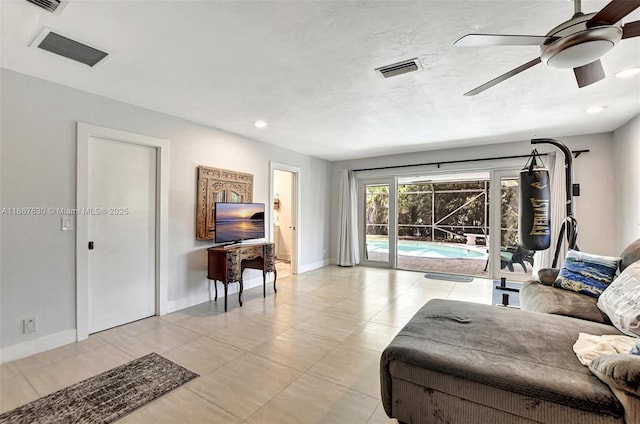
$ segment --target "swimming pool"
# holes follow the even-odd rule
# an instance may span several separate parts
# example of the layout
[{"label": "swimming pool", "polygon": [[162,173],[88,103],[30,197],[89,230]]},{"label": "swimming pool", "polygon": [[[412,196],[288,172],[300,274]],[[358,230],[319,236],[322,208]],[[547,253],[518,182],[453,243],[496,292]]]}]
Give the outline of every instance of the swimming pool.
[{"label": "swimming pool", "polygon": [[[420,241],[412,241],[400,240],[398,243],[398,255],[417,257],[449,259],[487,259],[487,252],[476,247],[471,246],[450,244]],[[367,240],[367,247],[369,252],[388,253],[388,241],[384,240]]]}]

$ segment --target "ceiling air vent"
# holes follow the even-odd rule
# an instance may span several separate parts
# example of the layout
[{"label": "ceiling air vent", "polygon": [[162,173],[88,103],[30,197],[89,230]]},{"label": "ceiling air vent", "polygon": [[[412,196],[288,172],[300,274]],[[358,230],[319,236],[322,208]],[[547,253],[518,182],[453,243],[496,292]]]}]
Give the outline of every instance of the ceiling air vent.
[{"label": "ceiling air vent", "polygon": [[383,78],[388,78],[407,73],[417,71],[423,69],[422,65],[417,58],[411,59],[375,69]]},{"label": "ceiling air vent", "polygon": [[54,32],[47,28],[45,28],[31,45],[32,47],[36,47],[67,58],[74,60],[92,67],[109,55],[109,53],[62,35]]},{"label": "ceiling air vent", "polygon": [[53,13],[58,12],[59,14],[64,7],[64,2],[60,0],[27,0],[28,2],[33,4],[46,10]]}]

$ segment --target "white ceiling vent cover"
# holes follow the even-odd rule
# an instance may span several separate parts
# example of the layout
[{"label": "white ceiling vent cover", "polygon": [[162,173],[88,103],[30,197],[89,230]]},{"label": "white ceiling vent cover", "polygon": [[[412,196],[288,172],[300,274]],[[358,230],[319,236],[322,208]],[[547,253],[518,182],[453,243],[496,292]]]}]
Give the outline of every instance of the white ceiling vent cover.
[{"label": "white ceiling vent cover", "polygon": [[417,58],[407,60],[378,68],[374,69],[384,78],[388,78],[407,73],[422,70],[423,66]]},{"label": "white ceiling vent cover", "polygon": [[93,67],[106,58],[110,54],[98,48],[76,40],[64,35],[54,32],[46,27],[36,38],[30,46],[41,49],[87,65]]},{"label": "white ceiling vent cover", "polygon": [[60,14],[64,9],[68,3],[66,1],[58,0],[25,0],[32,4],[48,11],[56,14]]}]

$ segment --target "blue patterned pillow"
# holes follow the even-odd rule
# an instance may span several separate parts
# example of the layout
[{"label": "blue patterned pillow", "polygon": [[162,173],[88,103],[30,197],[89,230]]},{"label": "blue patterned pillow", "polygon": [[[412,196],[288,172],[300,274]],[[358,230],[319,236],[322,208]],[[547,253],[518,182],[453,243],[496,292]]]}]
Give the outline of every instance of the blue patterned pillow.
[{"label": "blue patterned pillow", "polygon": [[609,257],[590,254],[573,250],[569,250],[562,267],[553,285],[560,288],[576,292],[597,298],[608,286],[612,282],[618,267],[620,261],[620,257]]}]

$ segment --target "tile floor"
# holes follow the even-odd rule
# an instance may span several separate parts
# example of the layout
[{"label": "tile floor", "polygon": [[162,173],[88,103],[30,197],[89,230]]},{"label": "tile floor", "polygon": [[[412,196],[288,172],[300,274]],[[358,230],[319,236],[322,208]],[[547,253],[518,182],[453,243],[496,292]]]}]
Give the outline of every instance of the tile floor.
[{"label": "tile floor", "polygon": [[124,418],[118,423],[245,423],[249,424],[290,423],[347,423],[352,424],[395,423],[386,417],[380,402],[378,373],[380,353],[399,330],[426,301],[433,298],[444,298],[491,303],[491,280],[476,279],[469,284],[425,279],[422,273],[361,267],[347,268],[329,266],[305,274],[288,276],[278,280],[278,294],[271,290],[263,300],[261,287],[244,291],[244,307],[238,307],[236,295],[230,295],[229,311],[224,314],[222,301],[205,303],[161,317],[153,317],[93,335],[87,340],[2,365],[0,371],[0,412],[4,412],[57,390],[151,352],[156,352],[197,373],[200,377]]}]

